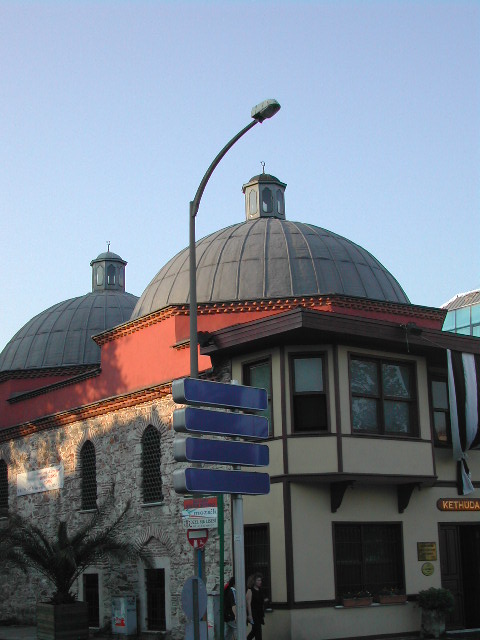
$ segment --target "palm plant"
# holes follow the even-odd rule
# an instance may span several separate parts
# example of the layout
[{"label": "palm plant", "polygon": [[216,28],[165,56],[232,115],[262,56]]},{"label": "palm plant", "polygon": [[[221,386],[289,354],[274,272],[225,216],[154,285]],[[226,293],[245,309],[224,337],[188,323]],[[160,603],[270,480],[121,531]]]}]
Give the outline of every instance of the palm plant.
[{"label": "palm plant", "polygon": [[118,560],[141,558],[149,567],[152,563],[144,545],[138,546],[126,540],[122,535],[128,520],[130,505],[129,500],[118,516],[113,512],[114,494],[112,489],[104,502],[93,515],[89,522],[70,535],[67,520],[60,520],[54,538],[48,535],[37,526],[19,515],[11,515],[6,527],[0,531],[0,563],[10,563],[26,572],[31,568],[35,569],[52,583],[55,589],[50,601],[54,604],[65,604],[75,602],[76,598],[71,589],[76,579],[89,567],[106,558]]}]

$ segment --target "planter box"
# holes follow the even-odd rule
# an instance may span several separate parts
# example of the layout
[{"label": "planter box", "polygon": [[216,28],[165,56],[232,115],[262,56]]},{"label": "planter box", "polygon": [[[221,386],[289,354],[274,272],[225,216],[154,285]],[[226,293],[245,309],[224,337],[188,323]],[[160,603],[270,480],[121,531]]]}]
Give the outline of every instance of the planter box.
[{"label": "planter box", "polygon": [[389,595],[378,595],[376,599],[378,603],[383,604],[396,604],[405,603],[407,600],[407,596],[398,594],[393,594]]},{"label": "planter box", "polygon": [[37,606],[37,640],[88,640],[89,635],[88,620],[88,605],[84,602],[74,602],[76,603],[58,605],[47,603],[39,603]]},{"label": "planter box", "polygon": [[359,598],[342,598],[342,605],[345,607],[361,607],[370,606],[373,601],[373,597],[363,597]]}]

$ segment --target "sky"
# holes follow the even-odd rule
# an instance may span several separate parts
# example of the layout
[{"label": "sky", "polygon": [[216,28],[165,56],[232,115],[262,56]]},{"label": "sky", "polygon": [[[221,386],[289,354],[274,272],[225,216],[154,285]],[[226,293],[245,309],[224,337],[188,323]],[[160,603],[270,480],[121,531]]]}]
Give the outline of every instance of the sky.
[{"label": "sky", "polygon": [[253,128],[227,154],[207,184],[197,219],[197,239],[245,219],[242,185],[264,169],[286,183],[286,218],[327,228],[366,248],[397,278],[413,304],[438,307],[458,293],[479,288],[480,68],[480,3],[476,1],[351,0],[125,1],[26,1],[0,0],[0,239],[1,261],[0,350],[31,317],[59,302],[91,291],[91,260],[109,247],[127,261],[126,290],[139,296],[162,266],[188,243],[188,207],[209,164],[227,141],[249,122],[251,107],[268,98],[276,98],[283,107],[275,117]]}]

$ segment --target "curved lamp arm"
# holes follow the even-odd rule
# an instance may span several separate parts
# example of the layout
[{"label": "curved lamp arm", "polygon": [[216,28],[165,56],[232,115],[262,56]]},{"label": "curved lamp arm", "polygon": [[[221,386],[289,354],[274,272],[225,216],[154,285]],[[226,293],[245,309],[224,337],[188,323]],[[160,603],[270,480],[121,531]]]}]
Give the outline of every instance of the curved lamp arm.
[{"label": "curved lamp arm", "polygon": [[218,154],[212,162],[200,183],[194,198],[190,203],[189,216],[189,271],[190,293],[189,305],[190,325],[190,377],[198,378],[198,346],[197,323],[197,301],[196,276],[195,220],[203,193],[208,182],[216,167],[229,150],[239,139],[259,122],[262,123],[265,119],[270,118],[278,112],[280,105],[276,100],[271,99],[263,102],[253,108],[251,113],[253,120],[230,140]]}]

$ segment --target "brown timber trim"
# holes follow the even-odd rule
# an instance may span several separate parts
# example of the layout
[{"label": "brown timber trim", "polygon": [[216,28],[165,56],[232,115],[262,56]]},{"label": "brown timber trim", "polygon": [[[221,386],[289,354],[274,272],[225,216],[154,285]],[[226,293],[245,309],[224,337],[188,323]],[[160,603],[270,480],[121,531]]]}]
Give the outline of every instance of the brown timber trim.
[{"label": "brown timber trim", "polygon": [[343,456],[342,439],[341,418],[340,395],[340,385],[339,366],[338,345],[333,345],[333,366],[334,382],[335,404],[336,419],[335,421],[336,425],[337,445],[337,466],[338,472],[343,473]]},{"label": "brown timber trim", "polygon": [[293,558],[294,554],[293,545],[292,515],[291,486],[290,482],[283,481],[284,522],[285,532],[285,552],[286,574],[287,606],[291,606],[294,601],[294,565]]},{"label": "brown timber trim", "polygon": [[282,345],[280,348],[280,365],[281,395],[281,421],[282,441],[283,463],[283,470],[285,475],[288,475],[289,471],[288,452],[288,443],[286,401],[286,386],[285,365],[286,361],[285,354],[285,349]]},{"label": "brown timber trim", "polygon": [[[271,485],[287,481],[297,483],[325,485],[335,482],[351,482],[365,485],[382,486],[405,484],[413,484],[432,487],[433,486],[456,486],[456,482],[447,483],[437,482],[437,476],[425,476],[401,474],[394,474],[390,475],[369,473],[346,473],[330,472],[322,474],[318,473],[304,474],[295,474],[270,476]],[[480,482],[477,483],[480,487]]]},{"label": "brown timber trim", "polygon": [[[208,355],[221,350],[242,350],[245,344],[260,341],[265,346],[270,341],[278,341],[279,334],[292,334],[291,340],[298,338],[300,331],[315,333],[321,331],[324,344],[335,339],[349,344],[356,343],[364,347],[385,349],[389,348],[406,354],[405,331],[404,325],[395,322],[375,320],[365,317],[352,316],[312,309],[297,308],[250,322],[224,328],[212,333],[213,343],[201,348],[201,354]],[[461,351],[480,354],[480,341],[474,337],[464,336],[422,327],[421,334],[409,336],[409,356],[424,354],[434,351],[443,351],[448,348]]]}]

